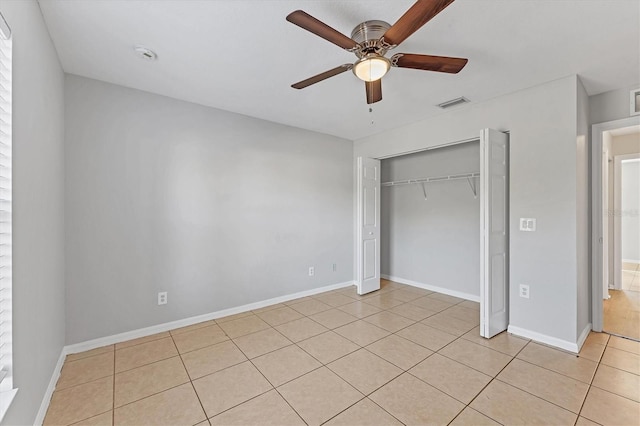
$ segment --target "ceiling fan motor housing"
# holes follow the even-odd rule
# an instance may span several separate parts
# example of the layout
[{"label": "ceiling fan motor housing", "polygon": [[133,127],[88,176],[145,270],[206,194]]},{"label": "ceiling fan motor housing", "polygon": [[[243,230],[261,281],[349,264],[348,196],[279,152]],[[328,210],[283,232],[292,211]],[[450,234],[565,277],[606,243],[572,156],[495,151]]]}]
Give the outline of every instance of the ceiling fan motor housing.
[{"label": "ceiling fan motor housing", "polygon": [[384,47],[380,40],[385,33],[391,26],[389,23],[379,20],[371,20],[369,21],[365,21],[354,28],[351,34],[351,39],[358,43],[358,47],[355,52],[358,57],[362,58],[371,53],[376,53],[379,55],[384,55],[388,49]]}]

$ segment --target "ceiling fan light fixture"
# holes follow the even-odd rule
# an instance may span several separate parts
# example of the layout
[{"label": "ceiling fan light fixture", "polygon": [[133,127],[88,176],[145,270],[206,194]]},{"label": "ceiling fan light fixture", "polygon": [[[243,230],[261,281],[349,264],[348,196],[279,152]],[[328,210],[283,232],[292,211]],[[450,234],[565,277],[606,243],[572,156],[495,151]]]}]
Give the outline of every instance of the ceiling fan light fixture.
[{"label": "ceiling fan light fixture", "polygon": [[356,62],[353,67],[353,73],[360,79],[366,82],[370,82],[378,80],[384,76],[389,70],[391,66],[391,62],[386,58],[376,54],[369,54]]}]

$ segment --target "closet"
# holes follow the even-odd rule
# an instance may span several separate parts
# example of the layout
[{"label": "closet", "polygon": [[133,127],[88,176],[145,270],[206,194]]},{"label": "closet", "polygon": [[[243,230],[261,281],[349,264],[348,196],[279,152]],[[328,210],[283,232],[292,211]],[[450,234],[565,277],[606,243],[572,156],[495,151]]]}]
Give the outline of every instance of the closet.
[{"label": "closet", "polygon": [[380,158],[357,156],[356,173],[356,233],[355,238],[356,284],[359,295],[379,290],[381,277],[451,295],[480,302],[480,334],[488,338],[508,328],[509,275],[508,242],[509,238],[508,181],[509,137],[507,133],[488,128],[480,131],[480,137],[463,141],[438,144],[426,143],[426,149],[416,152],[399,152]]},{"label": "closet", "polygon": [[430,287],[436,291],[475,301],[480,301],[480,201],[477,195],[480,166],[480,153],[479,140],[381,160],[381,222],[380,259],[381,277],[399,282],[419,284]]}]

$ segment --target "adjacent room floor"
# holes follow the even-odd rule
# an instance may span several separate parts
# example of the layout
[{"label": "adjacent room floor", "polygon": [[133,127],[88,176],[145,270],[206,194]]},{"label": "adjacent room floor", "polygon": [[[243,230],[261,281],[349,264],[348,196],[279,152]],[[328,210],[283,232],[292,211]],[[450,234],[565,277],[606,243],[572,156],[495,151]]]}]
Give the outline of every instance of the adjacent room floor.
[{"label": "adjacent room floor", "polygon": [[308,425],[493,424],[608,424],[625,425],[640,424],[640,343],[592,332],[578,356],[503,333],[488,341],[478,336],[479,304],[383,280],[382,290],[360,298],[352,288],[337,290],[106,347],[67,356],[45,419],[45,425],[128,425],[290,425]]},{"label": "adjacent room floor", "polygon": [[609,290],[610,299],[604,300],[603,304],[604,310],[604,320],[603,329],[608,332],[640,340],[640,264],[623,263],[622,280],[622,290]]}]

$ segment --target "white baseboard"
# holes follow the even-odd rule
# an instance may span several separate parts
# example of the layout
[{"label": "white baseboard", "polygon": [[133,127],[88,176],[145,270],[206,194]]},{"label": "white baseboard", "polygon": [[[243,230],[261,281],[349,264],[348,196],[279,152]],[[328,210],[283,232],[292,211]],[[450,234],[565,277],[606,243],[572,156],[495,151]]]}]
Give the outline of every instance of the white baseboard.
[{"label": "white baseboard", "polygon": [[66,354],[78,353],[108,345],[114,344],[167,331],[174,329],[191,325],[206,321],[253,310],[279,303],[324,292],[354,285],[353,281],[340,283],[304,291],[244,305],[201,315],[139,329],[65,346]]},{"label": "white baseboard", "polygon": [[440,293],[476,302],[480,302],[480,297],[475,295],[458,291],[445,288],[422,283],[394,276],[387,275],[385,274],[381,274],[381,278],[382,278],[399,283]]},{"label": "white baseboard", "polygon": [[[512,334],[536,341],[547,345],[556,347],[574,353],[579,353],[580,349],[588,336],[593,324],[589,323],[582,332],[579,337],[576,343],[560,339],[518,327],[509,325],[507,331]],[[480,297],[471,294],[409,280],[399,277],[381,274],[381,278],[400,283],[437,292],[476,302],[480,302]]]},{"label": "white baseboard", "polygon": [[592,329],[592,324],[588,323],[583,330],[578,338],[578,340],[576,345],[576,349],[577,349],[576,353],[579,353],[588,336]]},{"label": "white baseboard", "polygon": [[515,326],[509,325],[507,331],[512,334],[538,342],[574,353],[579,353],[580,349],[587,338],[592,325],[588,324],[579,337],[577,342],[573,342],[560,339],[550,336],[529,330]]},{"label": "white baseboard", "polygon": [[57,363],[54,370],[52,375],[48,386],[46,390],[36,417],[34,422],[34,426],[38,426],[42,425],[53,393],[67,354],[66,347],[63,347]]},{"label": "white baseboard", "polygon": [[0,425],[4,417],[15,397],[19,389],[17,388],[13,388],[9,390],[0,391]]},{"label": "white baseboard", "polygon": [[214,319],[248,311],[287,301],[354,285],[353,280],[278,297],[270,299],[210,313],[139,329],[65,346],[62,350],[57,364],[54,371],[33,425],[38,426],[42,425],[45,416],[65,359],[68,354],[76,353],[151,335],[181,327],[187,326]]}]

